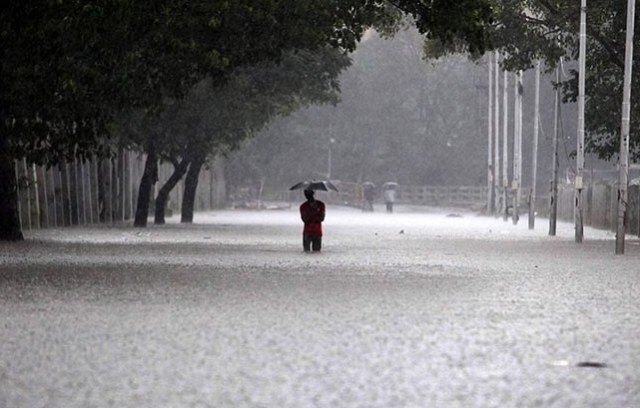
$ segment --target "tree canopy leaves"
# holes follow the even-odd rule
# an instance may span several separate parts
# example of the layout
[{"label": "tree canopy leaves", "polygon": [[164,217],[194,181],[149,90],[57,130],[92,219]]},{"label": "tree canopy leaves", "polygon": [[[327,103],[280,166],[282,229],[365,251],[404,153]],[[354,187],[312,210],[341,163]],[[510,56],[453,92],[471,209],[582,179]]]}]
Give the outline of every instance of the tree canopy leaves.
[{"label": "tree canopy leaves", "polygon": [[[11,163],[14,158],[27,157],[30,162],[53,164],[72,158],[109,152],[106,142],[113,134],[115,119],[132,108],[155,114],[166,108],[165,101],[183,99],[195,84],[207,79],[217,86],[225,84],[238,68],[281,59],[285,54],[294,50],[317,50],[329,46],[343,52],[353,51],[365,30],[372,26],[392,31],[402,12],[412,14],[420,31],[430,38],[439,38],[445,43],[460,41],[472,51],[485,49],[485,31],[491,18],[491,0],[432,1],[414,0],[274,0],[160,0],[147,2],[132,0],[33,0],[25,2],[9,2],[0,9],[0,162],[0,184],[14,178]],[[9,200],[0,202],[0,207],[16,212]],[[6,189],[13,198],[15,187],[6,184]]]},{"label": "tree canopy leaves", "polygon": [[[626,2],[603,0],[589,0],[587,14],[587,51],[585,79],[586,85],[586,105],[585,109],[586,129],[586,149],[605,159],[613,159],[619,149],[619,140],[624,64],[626,25]],[[494,26],[489,35],[493,46],[505,54],[503,65],[507,70],[527,69],[532,67],[536,59],[544,60],[547,69],[555,69],[561,57],[569,61],[578,60],[579,44],[580,1],[568,2],[557,0],[496,0]],[[634,75],[632,89],[631,130],[630,135],[631,157],[634,161],[640,159],[640,105],[636,96],[640,86],[638,76]],[[569,72],[570,76],[562,85],[565,101],[575,101],[578,93],[578,71],[574,69]],[[640,44],[638,36],[634,36],[635,49]],[[638,53],[634,57],[634,67],[638,63]]]}]

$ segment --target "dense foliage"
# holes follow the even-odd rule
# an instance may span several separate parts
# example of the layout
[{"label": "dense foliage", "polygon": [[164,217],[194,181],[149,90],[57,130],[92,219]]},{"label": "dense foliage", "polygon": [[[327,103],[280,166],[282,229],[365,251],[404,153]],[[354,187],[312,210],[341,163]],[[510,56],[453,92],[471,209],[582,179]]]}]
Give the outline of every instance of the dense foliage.
[{"label": "dense foliage", "polygon": [[[606,0],[589,0],[587,14],[587,51],[585,80],[586,84],[586,149],[605,159],[615,158],[619,149],[619,135],[621,122],[622,89],[624,66],[626,23],[626,2]],[[496,3],[494,28],[490,36],[495,47],[505,52],[507,57],[504,66],[508,69],[529,69],[536,59],[543,59],[549,69],[555,68],[561,56],[568,60],[578,60],[579,41],[580,1],[569,2],[558,0],[502,0]],[[640,105],[636,96],[640,90],[640,80],[634,75],[632,87],[631,146],[631,159],[640,160]],[[575,101],[578,93],[578,71],[574,69],[570,71],[570,78],[562,84],[566,101]],[[640,56],[636,51],[634,59],[635,74]],[[634,40],[636,50],[640,43],[637,34]]]},{"label": "dense foliage", "polygon": [[12,159],[26,157],[32,162],[53,163],[73,157],[108,153],[104,141],[112,136],[115,119],[131,108],[154,114],[165,109],[165,101],[182,99],[199,81],[209,79],[215,86],[224,84],[238,67],[279,60],[285,52],[297,49],[313,50],[329,46],[344,52],[353,50],[365,29],[371,26],[388,29],[394,26],[400,10],[413,15],[422,32],[431,37],[441,37],[445,43],[459,38],[473,50],[483,50],[486,39],[483,32],[491,16],[488,0],[466,0],[453,7],[449,2],[396,0],[393,4],[379,0],[187,0],[161,0],[150,2],[127,0],[36,0],[27,2],[9,2],[0,9],[0,206],[3,222],[0,226],[0,237],[16,240],[21,234],[16,230],[15,187]]},{"label": "dense foliage", "polygon": [[[208,159],[236,149],[244,139],[253,135],[275,117],[282,117],[312,103],[336,102],[338,98],[338,74],[350,64],[347,55],[332,48],[323,48],[313,52],[302,50],[286,54],[279,62],[266,62],[240,68],[233,74],[225,85],[213,88],[210,80],[201,81],[183,100],[174,102],[153,121],[144,125],[163,129],[158,134],[159,156],[173,163],[175,171],[156,198],[156,223],[164,223],[164,207],[169,192],[188,169],[193,171]],[[143,135],[150,130],[127,129],[141,147],[144,141]]]}]

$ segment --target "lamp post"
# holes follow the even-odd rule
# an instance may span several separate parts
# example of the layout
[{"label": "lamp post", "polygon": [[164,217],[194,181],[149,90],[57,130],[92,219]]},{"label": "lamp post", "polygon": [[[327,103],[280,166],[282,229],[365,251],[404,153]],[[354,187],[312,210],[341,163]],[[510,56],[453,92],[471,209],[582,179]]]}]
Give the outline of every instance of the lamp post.
[{"label": "lamp post", "polygon": [[625,224],[626,211],[628,195],[629,140],[630,126],[630,105],[633,53],[634,22],[635,14],[635,0],[628,0],[627,14],[625,64],[623,88],[622,117],[620,139],[620,155],[618,193],[618,211],[616,235],[616,254],[624,254],[625,236],[626,231]]},{"label": "lamp post", "polygon": [[508,73],[505,69],[503,73],[503,126],[502,137],[503,142],[502,161],[502,185],[503,199],[502,197],[503,205],[503,220],[508,221],[508,192],[509,188],[508,173],[508,103]]},{"label": "lamp post", "polygon": [[332,144],[335,143],[335,139],[332,137],[329,138],[328,148],[327,169],[327,180],[331,180],[332,166]]},{"label": "lamp post", "polygon": [[[560,90],[557,86],[555,90],[554,111],[554,127],[552,143],[552,170],[550,199],[549,222],[549,236],[556,236],[557,216],[558,179],[558,135],[560,108]],[[556,68],[556,84],[560,83],[560,69],[562,62],[561,58],[558,65]]]},{"label": "lamp post", "polygon": [[513,157],[513,176],[512,187],[513,191],[512,218],[513,224],[516,225],[519,220],[519,212],[522,172],[522,104],[523,94],[522,71],[517,71],[515,75],[514,90],[514,114]]},{"label": "lamp post", "polygon": [[488,107],[487,120],[488,147],[487,151],[488,155],[487,160],[487,214],[490,214],[494,212],[494,181],[493,183],[494,176],[493,145],[493,138],[494,138],[492,125],[493,117],[493,98],[492,93],[493,89],[493,65],[492,67],[493,57],[491,53],[488,56],[488,100],[487,109]]},{"label": "lamp post", "polygon": [[494,57],[494,90],[493,94],[494,98],[494,124],[493,128],[494,134],[494,144],[493,142],[494,152],[493,172],[494,206],[492,209],[492,213],[497,213],[499,205],[497,204],[501,201],[500,176],[500,152],[499,147],[500,141],[499,116],[500,112],[499,95],[499,52],[495,50]]},{"label": "lamp post", "polygon": [[537,156],[538,144],[539,122],[539,104],[540,82],[540,61],[538,60],[535,66],[535,81],[534,112],[534,118],[532,150],[532,165],[531,182],[529,198],[529,212],[528,225],[529,229],[534,229],[535,221],[536,188],[537,180]]},{"label": "lamp post", "polygon": [[585,82],[586,72],[585,68],[586,48],[586,14],[587,0],[581,0],[579,45],[579,49],[578,108],[577,145],[575,187],[575,207],[574,211],[575,231],[575,241],[579,243],[583,242],[583,236],[584,232],[583,225],[583,183],[584,161],[584,133],[585,89]]}]

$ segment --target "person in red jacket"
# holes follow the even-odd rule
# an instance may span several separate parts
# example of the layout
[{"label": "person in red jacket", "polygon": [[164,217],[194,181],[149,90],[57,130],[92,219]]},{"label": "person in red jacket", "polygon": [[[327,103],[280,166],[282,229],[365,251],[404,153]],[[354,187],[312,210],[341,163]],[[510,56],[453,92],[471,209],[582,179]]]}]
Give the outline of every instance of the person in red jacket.
[{"label": "person in red jacket", "polygon": [[321,249],[321,244],[323,232],[321,223],[324,221],[325,215],[325,204],[321,201],[315,199],[313,190],[308,189],[303,191],[307,201],[301,204],[300,209],[301,218],[304,223],[303,236],[303,248],[305,252],[309,252],[312,250],[318,253]]}]

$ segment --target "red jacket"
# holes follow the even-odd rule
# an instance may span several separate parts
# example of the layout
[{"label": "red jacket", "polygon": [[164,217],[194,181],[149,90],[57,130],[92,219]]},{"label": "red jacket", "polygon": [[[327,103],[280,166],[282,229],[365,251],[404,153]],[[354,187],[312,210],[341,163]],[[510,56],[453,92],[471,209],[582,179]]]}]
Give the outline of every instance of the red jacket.
[{"label": "red jacket", "polygon": [[300,207],[300,212],[301,218],[304,223],[303,235],[316,236],[322,236],[322,226],[321,224],[325,217],[325,204],[321,201],[316,200],[312,201],[305,201]]}]

